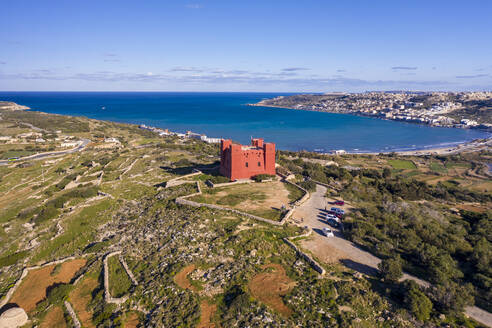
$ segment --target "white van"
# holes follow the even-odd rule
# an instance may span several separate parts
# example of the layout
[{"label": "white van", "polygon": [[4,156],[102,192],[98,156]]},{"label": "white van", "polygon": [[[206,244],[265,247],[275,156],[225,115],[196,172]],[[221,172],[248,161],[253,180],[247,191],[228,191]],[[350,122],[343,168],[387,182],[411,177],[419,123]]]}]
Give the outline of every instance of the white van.
[{"label": "white van", "polygon": [[324,229],[323,227],[323,232],[326,237],[334,237],[334,235],[333,231],[329,228],[325,227]]}]

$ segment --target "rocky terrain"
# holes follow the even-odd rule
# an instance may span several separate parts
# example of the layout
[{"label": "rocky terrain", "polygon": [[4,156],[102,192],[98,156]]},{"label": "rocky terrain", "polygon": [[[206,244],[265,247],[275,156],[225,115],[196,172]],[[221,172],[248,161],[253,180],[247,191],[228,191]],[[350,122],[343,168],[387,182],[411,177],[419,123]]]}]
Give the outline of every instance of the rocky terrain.
[{"label": "rocky terrain", "polygon": [[[310,153],[278,152],[279,170],[307,189],[312,190],[314,179],[327,186],[330,199],[342,197],[351,204],[344,236],[383,258],[383,264],[396,252],[401,255],[401,262],[417,276],[422,268],[431,270],[434,284],[440,288],[434,292],[391,280],[388,276],[365,272],[342,256],[334,261],[304,247],[323,237],[316,231],[305,235],[302,210],[280,227],[226,211],[177,204],[176,198],[195,193],[198,185],[208,189],[204,181],[212,177],[219,157],[218,146],[193,139],[159,135],[136,126],[26,111],[1,110],[1,134],[7,136],[26,131],[26,123],[48,135],[63,133],[91,142],[73,152],[32,159],[15,159],[0,168],[0,314],[14,307],[24,308],[29,320],[26,327],[78,326],[99,327],[408,327],[420,326],[483,327],[463,314],[463,308],[474,301],[484,309],[490,305],[487,266],[488,261],[491,184],[486,165],[492,157],[488,150],[451,156],[399,157],[395,154],[366,156],[358,155],[329,156]],[[423,247],[411,248],[412,242],[397,236],[414,234],[416,228]],[[252,201],[242,188],[234,200],[240,208]],[[255,211],[266,203],[271,192],[265,189],[263,199],[255,199]],[[178,183],[168,183],[197,170],[205,172]],[[409,258],[428,258],[433,253],[440,262],[411,262]],[[456,290],[464,295],[457,306],[444,302],[450,297],[457,299]],[[435,254],[441,236],[450,241]],[[315,270],[307,257],[313,258],[324,270]],[[422,227],[425,221],[439,236],[435,236]],[[303,256],[286,242],[286,238],[308,256]],[[469,258],[472,266],[460,266],[463,258]],[[255,183],[254,188],[261,191],[262,183]],[[426,251],[410,256],[420,249]]]},{"label": "rocky terrain", "polygon": [[13,102],[0,101],[0,110],[26,110],[30,109],[29,107],[17,104]]}]

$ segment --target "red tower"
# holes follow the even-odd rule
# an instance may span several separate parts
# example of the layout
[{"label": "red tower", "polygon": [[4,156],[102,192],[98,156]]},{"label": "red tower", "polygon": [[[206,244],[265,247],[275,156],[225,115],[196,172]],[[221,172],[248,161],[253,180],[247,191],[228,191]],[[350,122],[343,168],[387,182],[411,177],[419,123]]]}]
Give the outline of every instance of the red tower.
[{"label": "red tower", "polygon": [[266,174],[275,175],[275,143],[264,143],[263,139],[252,139],[251,147],[238,144],[233,144],[231,140],[227,140],[221,139],[221,156],[220,173],[232,180],[247,179],[260,174]]}]

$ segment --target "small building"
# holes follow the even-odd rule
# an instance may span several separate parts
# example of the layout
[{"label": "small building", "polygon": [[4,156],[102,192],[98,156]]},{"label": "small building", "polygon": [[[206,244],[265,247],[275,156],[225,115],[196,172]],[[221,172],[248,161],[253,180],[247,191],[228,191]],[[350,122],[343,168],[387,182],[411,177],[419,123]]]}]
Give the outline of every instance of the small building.
[{"label": "small building", "polygon": [[201,138],[202,141],[209,143],[220,143],[221,141],[221,139],[219,138],[215,138],[207,137],[206,135],[202,135]]},{"label": "small building", "polygon": [[106,138],[105,137],[104,142],[109,143],[113,143],[118,144],[120,143],[119,139],[112,137],[108,137],[110,138]]},{"label": "small building", "polygon": [[66,148],[72,148],[78,146],[78,142],[72,141],[68,142],[63,142],[61,143],[61,147]]},{"label": "small building", "polygon": [[233,144],[231,140],[227,140],[221,139],[221,156],[220,173],[232,180],[247,179],[260,174],[264,174],[275,175],[275,143],[264,143],[263,139],[252,139],[251,146],[246,146],[238,144]]}]

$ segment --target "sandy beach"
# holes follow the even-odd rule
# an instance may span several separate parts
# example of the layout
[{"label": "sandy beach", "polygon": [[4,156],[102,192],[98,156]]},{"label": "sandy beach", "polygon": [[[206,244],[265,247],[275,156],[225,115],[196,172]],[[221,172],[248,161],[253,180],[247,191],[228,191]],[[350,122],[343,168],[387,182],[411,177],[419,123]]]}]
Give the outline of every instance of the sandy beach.
[{"label": "sandy beach", "polygon": [[485,150],[489,149],[492,145],[492,137],[486,139],[480,139],[453,146],[445,147],[441,147],[418,150],[401,151],[381,152],[346,152],[352,154],[367,154],[376,155],[382,153],[395,153],[400,155],[409,156],[415,156],[438,155],[448,155],[455,154],[463,152],[471,152]]}]

